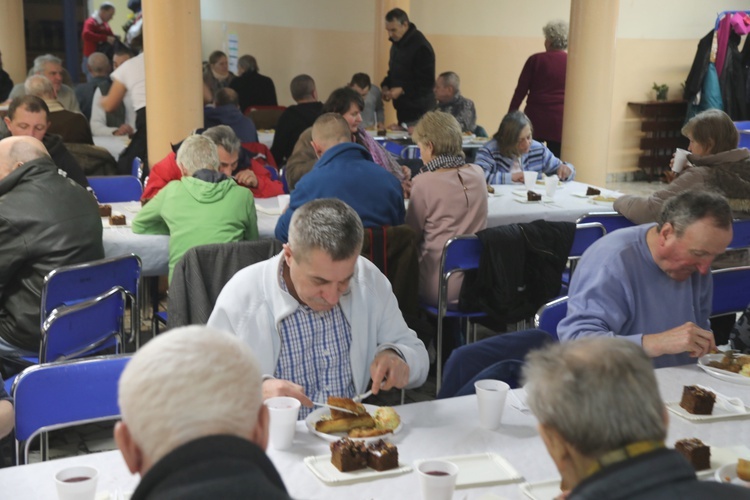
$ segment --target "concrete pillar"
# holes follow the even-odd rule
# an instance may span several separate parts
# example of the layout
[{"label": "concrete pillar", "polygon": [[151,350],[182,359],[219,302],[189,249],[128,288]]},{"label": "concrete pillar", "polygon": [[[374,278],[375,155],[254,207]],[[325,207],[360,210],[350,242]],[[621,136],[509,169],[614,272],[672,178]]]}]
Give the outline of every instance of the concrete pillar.
[{"label": "concrete pillar", "polygon": [[143,2],[144,32],[144,46],[146,77],[148,147],[148,156],[150,164],[158,162],[171,151],[170,144],[181,141],[195,129],[203,127],[202,73],[200,0],[160,0]]},{"label": "concrete pillar", "polygon": [[602,186],[606,183],[607,165],[612,112],[612,101],[615,59],[616,38],[619,10],[619,0],[571,0],[571,9],[565,99],[561,156],[577,168],[576,180]]},{"label": "concrete pillar", "polygon": [[[410,0],[378,0],[376,4],[375,21],[375,69],[374,73],[371,77],[373,83],[379,86],[388,71],[388,66],[391,43],[385,30],[385,14],[394,8],[400,8],[409,14],[410,8]],[[384,103],[385,125],[387,126],[397,122],[396,112],[391,102]]]},{"label": "concrete pillar", "polygon": [[27,72],[25,39],[24,32],[24,25],[23,0],[0,0],[0,35],[0,50],[2,53],[3,69],[8,73],[15,84],[21,83],[25,80]]}]

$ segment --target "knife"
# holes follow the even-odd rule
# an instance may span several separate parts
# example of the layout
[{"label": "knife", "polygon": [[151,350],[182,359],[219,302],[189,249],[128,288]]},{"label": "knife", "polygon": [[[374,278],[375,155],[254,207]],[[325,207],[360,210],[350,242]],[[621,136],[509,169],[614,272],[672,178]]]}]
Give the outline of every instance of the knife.
[{"label": "knife", "polygon": [[319,406],[325,407],[343,412],[349,413],[354,415],[358,415],[357,413],[351,410],[344,408],[331,405],[325,403],[313,402],[314,405]]}]

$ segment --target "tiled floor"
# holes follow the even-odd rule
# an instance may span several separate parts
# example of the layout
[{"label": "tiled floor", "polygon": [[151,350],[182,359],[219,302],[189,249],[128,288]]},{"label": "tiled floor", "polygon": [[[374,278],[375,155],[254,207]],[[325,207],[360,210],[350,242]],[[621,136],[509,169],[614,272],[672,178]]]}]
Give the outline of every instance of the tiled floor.
[{"label": "tiled floor", "polygon": [[[113,424],[96,424],[76,428],[72,430],[60,431],[52,434],[50,441],[50,456],[54,458],[107,450],[111,450],[116,448],[112,435]],[[607,184],[606,188],[624,193],[646,196],[664,187],[663,183],[655,182],[635,181],[637,182],[613,182]],[[435,377],[433,373],[421,388],[405,391],[404,399],[406,403],[435,399]],[[390,391],[367,402],[379,405],[396,405],[401,403],[401,391]],[[143,342],[150,338],[150,324],[144,322],[142,330]],[[479,337],[483,338],[494,334],[489,330],[480,327]],[[39,457],[39,452],[32,452],[31,461],[37,461]]]}]

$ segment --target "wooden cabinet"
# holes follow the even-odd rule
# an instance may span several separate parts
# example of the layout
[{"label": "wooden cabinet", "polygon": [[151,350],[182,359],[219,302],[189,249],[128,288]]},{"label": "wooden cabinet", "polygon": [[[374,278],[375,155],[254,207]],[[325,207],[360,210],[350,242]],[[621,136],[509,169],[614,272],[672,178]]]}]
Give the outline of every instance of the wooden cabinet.
[{"label": "wooden cabinet", "polygon": [[687,105],[687,101],[651,101],[647,102],[631,102],[627,104],[634,109],[641,119],[641,130],[644,134],[640,140],[640,148],[642,152],[637,165],[647,176],[649,181],[660,177],[663,172],[669,169],[670,160],[675,149],[680,148],[686,149],[689,142],[680,132],[685,120]]}]

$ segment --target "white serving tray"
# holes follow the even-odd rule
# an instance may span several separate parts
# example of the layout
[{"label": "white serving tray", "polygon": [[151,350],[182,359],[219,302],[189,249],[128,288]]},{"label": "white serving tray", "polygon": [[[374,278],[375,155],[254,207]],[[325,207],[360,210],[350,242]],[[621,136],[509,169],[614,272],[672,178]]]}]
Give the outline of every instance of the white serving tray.
[{"label": "white serving tray", "polygon": [[415,462],[415,468],[424,461],[439,460],[451,462],[458,466],[459,470],[456,482],[456,488],[510,483],[520,481],[524,478],[517,472],[509,462],[500,455],[495,453],[479,453],[481,454],[464,455],[448,457],[441,457],[419,460]]},{"label": "white serving tray", "polygon": [[340,472],[331,462],[331,454],[305,457],[304,462],[315,476],[327,485],[341,485],[373,480],[398,475],[412,471],[412,467],[400,462],[398,468],[388,470],[380,472],[368,467],[363,469],[349,472]]}]

